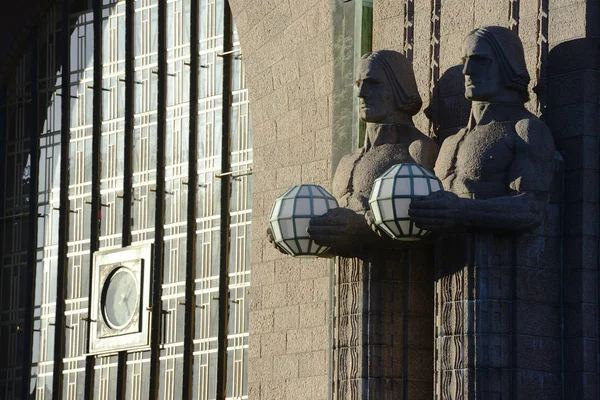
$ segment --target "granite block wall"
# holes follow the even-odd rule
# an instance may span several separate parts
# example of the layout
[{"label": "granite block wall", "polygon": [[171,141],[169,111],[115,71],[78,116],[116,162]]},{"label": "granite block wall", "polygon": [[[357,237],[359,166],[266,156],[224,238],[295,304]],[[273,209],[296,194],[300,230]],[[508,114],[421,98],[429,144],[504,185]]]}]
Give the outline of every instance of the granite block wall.
[{"label": "granite block wall", "polygon": [[[424,110],[414,120],[420,130],[443,139],[465,124],[469,114],[469,104],[462,94],[461,47],[463,38],[474,27],[493,24],[508,26],[517,31],[523,42],[532,82],[529,109],[544,119],[552,130],[558,149],[564,158],[564,198],[555,199],[564,203],[563,239],[561,246],[561,283],[557,286],[555,276],[522,277],[533,291],[559,293],[563,326],[561,337],[564,371],[561,390],[565,399],[598,399],[598,393],[598,160],[600,56],[599,52],[600,14],[598,2],[590,0],[461,0],[403,1],[375,0],[373,8],[373,49],[393,49],[405,52],[413,62],[418,85],[424,101]],[[323,260],[295,260],[277,253],[266,241],[267,216],[274,198],[295,183],[316,183],[328,188],[332,170],[332,122],[334,72],[331,1],[327,0],[230,0],[234,18],[240,34],[250,96],[254,154],[252,273],[252,305],[250,319],[250,398],[255,399],[326,399],[330,389],[330,262]]]},{"label": "granite block wall", "polygon": [[326,399],[329,391],[329,354],[330,260],[297,260],[279,253],[267,241],[268,214],[275,198],[294,184],[309,183],[330,187],[331,167],[331,100],[333,84],[332,44],[329,0],[307,0],[292,2],[285,0],[231,0],[230,4],[240,37],[249,91],[254,155],[253,180],[253,220],[251,254],[252,270],[249,353],[249,397],[254,400],[311,399]]}]

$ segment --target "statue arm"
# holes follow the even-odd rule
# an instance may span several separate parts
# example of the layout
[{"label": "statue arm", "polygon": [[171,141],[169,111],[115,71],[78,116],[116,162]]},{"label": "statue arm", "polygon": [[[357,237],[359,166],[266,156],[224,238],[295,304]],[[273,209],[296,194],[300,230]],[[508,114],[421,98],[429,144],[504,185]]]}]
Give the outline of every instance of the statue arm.
[{"label": "statue arm", "polygon": [[548,192],[552,181],[554,156],[554,147],[552,138],[546,126],[537,119],[520,120],[516,125],[517,136],[515,146],[515,158],[508,171],[508,186],[514,194],[485,200],[465,198],[460,198],[453,193],[445,191],[435,192],[426,198],[411,204],[410,215],[420,228],[432,230],[458,228],[493,229],[519,231],[531,230],[541,222],[545,212]]}]

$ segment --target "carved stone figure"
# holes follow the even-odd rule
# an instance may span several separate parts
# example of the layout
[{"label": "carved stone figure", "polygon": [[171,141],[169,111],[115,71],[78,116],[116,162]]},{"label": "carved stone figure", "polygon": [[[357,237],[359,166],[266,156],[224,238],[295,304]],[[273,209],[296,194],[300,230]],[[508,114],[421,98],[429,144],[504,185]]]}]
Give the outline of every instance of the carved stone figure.
[{"label": "carved stone figure", "polygon": [[406,243],[378,236],[369,228],[364,214],[369,210],[368,199],[375,180],[391,166],[400,163],[418,163],[432,170],[439,149],[434,141],[417,130],[413,125],[412,116],[418,112],[422,105],[410,62],[400,53],[385,50],[363,55],[357,69],[357,80],[360,116],[366,123],[365,145],[353,153],[342,158],[336,170],[333,182],[333,194],[338,200],[340,207],[311,220],[308,232],[317,243],[331,247],[333,253],[337,255],[335,281],[336,305],[334,316],[334,388],[336,399],[379,399],[430,400],[433,396],[433,261],[431,246],[421,244],[408,248]]},{"label": "carved stone figure", "polygon": [[436,253],[436,399],[508,399],[524,397],[558,399],[560,383],[560,336],[559,297],[555,289],[559,287],[558,234],[553,218],[545,216],[553,177],[555,153],[552,136],[544,123],[525,109],[524,104],[528,99],[527,87],[530,79],[526,68],[522,44],[516,35],[506,28],[491,26],[474,30],[466,37],[463,48],[464,54],[465,97],[473,103],[468,126],[443,141],[434,171],[446,188],[410,205],[410,216],[419,227],[439,232]]},{"label": "carved stone figure", "polygon": [[336,170],[333,183],[333,193],[339,203],[340,207],[310,221],[308,231],[312,239],[319,244],[331,247],[330,255],[337,255],[335,279],[336,306],[333,317],[334,344],[334,396],[341,399],[388,398],[411,400],[430,400],[433,395],[433,257],[431,245],[401,242],[376,235],[365,220],[365,213],[369,210],[368,199],[375,180],[389,168],[397,163],[418,163],[432,170],[438,151],[437,143],[414,128],[412,118],[420,109],[422,104],[410,62],[400,53],[384,50],[366,54],[361,59],[357,68],[357,80],[360,116],[366,123],[365,145],[353,153],[342,158]]},{"label": "carved stone figure", "polygon": [[420,110],[422,103],[416,84],[411,64],[404,56],[394,51],[382,50],[372,53],[367,53],[361,59],[357,68],[357,80],[360,116],[366,123],[366,136],[364,146],[353,153],[342,158],[335,172],[333,183],[333,194],[338,200],[340,207],[312,220],[308,231],[312,238],[319,244],[330,246],[336,255],[369,257],[369,253],[377,252],[377,248],[398,247],[397,242],[375,235],[366,222],[364,215],[369,209],[368,199],[375,180],[390,167],[399,163],[418,163],[432,170],[438,153],[438,148],[434,141],[414,127],[412,117]]},{"label": "carved stone figure", "polygon": [[522,45],[517,37],[509,29],[492,26],[475,30],[465,40],[464,53],[465,97],[473,102],[469,125],[444,141],[434,171],[442,181],[446,191],[437,192],[422,201],[415,202],[411,209],[411,216],[424,229],[446,229],[459,227],[488,229],[529,230],[538,225],[543,218],[554,169],[554,145],[552,137],[546,125],[534,115],[525,109],[524,104],[529,98],[527,88],[530,79],[525,64]]}]

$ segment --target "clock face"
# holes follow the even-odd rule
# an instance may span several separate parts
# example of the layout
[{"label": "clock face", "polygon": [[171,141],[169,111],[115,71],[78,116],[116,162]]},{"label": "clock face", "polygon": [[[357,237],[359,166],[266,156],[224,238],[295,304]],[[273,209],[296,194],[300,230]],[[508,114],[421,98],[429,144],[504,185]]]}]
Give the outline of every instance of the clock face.
[{"label": "clock face", "polygon": [[121,266],[114,269],[110,274],[105,281],[102,292],[102,312],[104,319],[109,327],[115,330],[121,329],[128,325],[135,315],[138,304],[139,293],[138,284],[136,278],[129,268]]}]

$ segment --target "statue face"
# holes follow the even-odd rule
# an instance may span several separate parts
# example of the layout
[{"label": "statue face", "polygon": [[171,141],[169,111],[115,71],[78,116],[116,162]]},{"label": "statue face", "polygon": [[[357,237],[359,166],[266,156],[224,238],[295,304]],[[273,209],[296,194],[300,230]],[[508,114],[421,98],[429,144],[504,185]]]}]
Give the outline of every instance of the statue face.
[{"label": "statue face", "polygon": [[356,85],[358,86],[359,108],[359,114],[361,119],[367,122],[382,122],[388,117],[397,112],[394,102],[393,94],[382,67],[380,67],[376,64],[367,60],[361,60],[357,69],[357,76]]},{"label": "statue face", "polygon": [[463,47],[463,59],[464,63],[463,72],[465,76],[465,96],[468,100],[475,101],[492,101],[505,91],[503,83],[499,64],[495,54],[491,46],[483,39],[475,35],[470,35],[465,40]]}]

